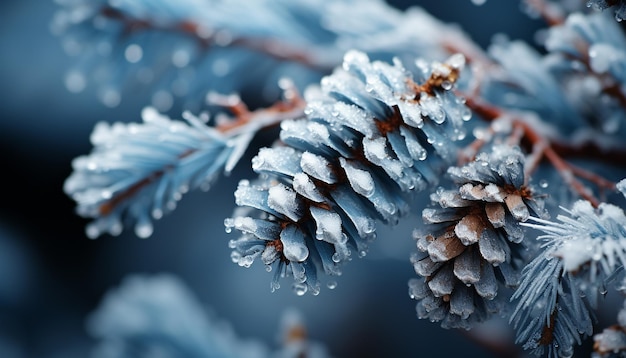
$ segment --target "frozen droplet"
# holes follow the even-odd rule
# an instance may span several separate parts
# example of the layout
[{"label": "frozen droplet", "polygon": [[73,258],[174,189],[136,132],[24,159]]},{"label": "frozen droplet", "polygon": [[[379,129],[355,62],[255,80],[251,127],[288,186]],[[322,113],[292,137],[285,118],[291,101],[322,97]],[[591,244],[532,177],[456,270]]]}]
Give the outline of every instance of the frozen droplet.
[{"label": "frozen droplet", "polygon": [[71,71],[66,75],[65,80],[65,85],[68,90],[73,93],[78,93],[82,92],[85,88],[87,83],[86,79],[83,73],[76,71]]},{"label": "frozen droplet", "polygon": [[103,190],[101,193],[101,198],[105,200],[108,200],[112,198],[113,194],[110,190]]},{"label": "frozen droplet", "polygon": [[442,88],[445,90],[449,90],[451,89],[453,84],[451,83],[453,82],[447,81],[443,81],[441,84]]},{"label": "frozen droplet", "polygon": [[272,266],[270,265],[266,265],[265,268],[266,272],[271,272],[272,270]]},{"label": "frozen droplet", "polygon": [[296,283],[293,285],[293,289],[297,296],[302,296],[306,293],[308,289],[306,284],[300,283]]},{"label": "frozen droplet", "polygon": [[142,47],[136,44],[132,44],[126,47],[124,54],[126,59],[126,60],[131,63],[136,63],[140,61],[143,56],[143,52]]},{"label": "frozen droplet", "polygon": [[190,60],[190,55],[189,51],[181,49],[174,51],[172,55],[172,62],[176,67],[181,68],[185,67],[189,64]]},{"label": "frozen droplet", "polygon": [[341,255],[339,253],[335,252],[331,257],[332,261],[336,263],[340,262],[341,260]]},{"label": "frozen droplet", "polygon": [[463,108],[462,110],[462,114],[461,116],[463,121],[468,121],[471,119],[472,115],[471,110],[468,108]]},{"label": "frozen droplet", "polygon": [[546,188],[550,185],[549,184],[547,180],[543,179],[541,181],[540,179],[539,185],[540,187],[545,189]]},{"label": "frozen droplet", "polygon": [[160,208],[156,208],[152,210],[152,217],[156,220],[161,219],[163,215],[163,210],[159,209]]},{"label": "frozen droplet", "polygon": [[215,76],[220,77],[226,76],[231,70],[231,66],[229,62],[225,60],[220,58],[213,61],[211,68],[212,71]]},{"label": "frozen droplet", "polygon": [[591,68],[594,72],[599,74],[607,72],[610,68],[615,59],[618,55],[617,50],[609,44],[603,43],[599,43],[591,46],[588,53],[589,55]]},{"label": "frozen droplet", "polygon": [[96,224],[92,223],[88,225],[87,224],[85,232],[88,238],[93,239],[97,238],[101,233],[100,229],[98,228]]},{"label": "frozen droplet", "polygon": [[337,286],[337,282],[333,280],[327,282],[327,287],[332,290],[336,288]]},{"label": "frozen droplet", "polygon": [[358,257],[361,258],[365,257],[367,255],[367,251],[363,250],[362,250],[358,252]]},{"label": "frozen droplet", "polygon": [[151,223],[150,222],[146,220],[147,221],[141,221],[136,224],[135,229],[135,234],[140,238],[147,238],[152,235],[153,231],[153,227]]}]

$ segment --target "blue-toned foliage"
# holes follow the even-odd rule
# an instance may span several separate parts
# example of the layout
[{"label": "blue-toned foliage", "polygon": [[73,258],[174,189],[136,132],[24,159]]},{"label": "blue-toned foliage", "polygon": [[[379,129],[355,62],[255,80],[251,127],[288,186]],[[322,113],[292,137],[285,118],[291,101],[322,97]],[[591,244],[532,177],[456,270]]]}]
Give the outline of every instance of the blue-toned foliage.
[{"label": "blue-toned foliage", "polygon": [[579,136],[590,137],[602,136],[603,140],[596,140],[599,142],[606,141],[607,135],[615,135],[611,142],[603,144],[607,146],[621,140],[626,131],[626,111],[624,107],[626,103],[625,90],[623,85],[626,81],[626,38],[620,24],[609,20],[607,14],[602,13],[588,14],[575,13],[568,16],[564,23],[549,29],[545,42],[546,49],[550,52],[545,61],[553,74],[558,77],[564,89],[564,94],[577,112],[587,118],[587,125],[577,129]]},{"label": "blue-toned foliage", "polygon": [[97,83],[100,100],[107,106],[114,107],[119,104],[127,88],[148,88],[152,94],[151,104],[160,111],[169,110],[176,102],[195,112],[201,108],[208,89],[225,93],[251,88],[271,101],[281,95],[272,86],[282,77],[288,76],[302,89],[339,65],[345,52],[354,48],[366,52],[373,58],[388,60],[395,56],[411,62],[417,56],[443,59],[447,52],[439,39],[446,36],[450,42],[465,36],[457,28],[443,24],[419,8],[401,12],[378,0],[369,1],[341,0],[330,4],[321,0],[290,1],[200,0],[113,1],[99,0],[57,0],[63,7],[52,22],[53,31],[61,36],[66,53],[79,57],[79,64],[68,72],[65,83],[71,92],[80,92],[91,82]]},{"label": "blue-toned foliage", "polygon": [[575,343],[580,344],[582,337],[592,335],[592,314],[590,308],[596,309],[598,305],[598,295],[606,292],[608,283],[626,263],[626,217],[622,209],[613,205],[602,203],[596,210],[588,201],[577,201],[570,210],[566,210],[568,216],[559,215],[556,222],[535,218],[525,225],[545,232],[537,238],[545,242],[543,252],[524,269],[524,279],[513,297],[517,301],[517,308],[511,319],[518,330],[518,341],[540,353],[546,349],[551,357],[560,354],[572,355]]},{"label": "blue-toned foliage", "polygon": [[[540,37],[546,51],[499,35],[485,53],[455,26],[444,24],[417,7],[402,12],[381,1],[264,0],[258,1],[181,0],[58,0],[63,5],[51,27],[60,34],[66,51],[79,59],[66,78],[66,87],[76,93],[95,81],[102,101],[110,107],[118,106],[125,91],[145,88],[152,92],[151,106],[142,112],[143,124],[98,124],[92,135],[93,153],[76,159],[64,189],[78,204],[78,214],[95,220],[87,226],[88,237],[120,233],[126,225],[134,225],[138,237],[151,235],[153,220],[172,210],[185,191],[208,187],[223,170],[229,173],[260,130],[281,125],[272,147],[260,149],[250,164],[258,177],[240,179],[235,195],[236,211],[224,221],[227,232],[237,231],[238,237],[229,241],[232,261],[245,268],[260,260],[273,275],[270,286],[273,292],[287,276],[297,295],[318,294],[325,275],[339,276],[346,261],[366,255],[380,223],[395,225],[412,213],[422,213],[423,223],[411,223],[419,252],[409,256],[418,277],[409,280],[409,295],[416,300],[418,317],[440,322],[444,328],[468,328],[497,314],[506,314],[517,331],[517,343],[541,356],[572,356],[575,346],[593,334],[594,315],[607,288],[622,273],[626,260],[626,215],[610,191],[626,191],[626,179],[615,184],[616,168],[626,162],[626,37],[622,26],[606,12],[585,11],[584,5],[600,9],[614,7],[618,21],[626,15],[624,1],[525,0],[525,6],[551,25]],[[105,356],[194,356],[327,357],[325,347],[309,342],[297,315],[286,315],[282,349],[270,355],[267,348],[239,351],[237,339],[220,331],[178,281],[170,277],[132,278],[108,297],[90,322],[90,331],[103,342],[97,353]],[[595,336],[597,357],[622,354],[625,315],[622,310],[616,325]],[[183,112],[184,123],[161,114],[173,108],[191,108],[199,114],[206,104],[229,108],[234,118],[218,117],[214,122]],[[250,111],[233,91],[254,96],[258,106],[277,101],[267,108]],[[551,205],[571,208],[551,221],[543,207],[545,197]],[[415,197],[416,193],[430,190],[431,205]],[[537,194],[536,182],[546,193]],[[532,178],[538,173],[549,181]]]},{"label": "blue-toned foliage", "polygon": [[242,181],[234,196],[239,206],[257,209],[257,214],[245,212],[225,222],[229,231],[232,226],[245,234],[239,239],[231,241],[234,262],[247,267],[258,257],[274,271],[272,289],[278,288],[280,276],[294,276],[296,292],[319,292],[318,272],[334,275],[340,274],[339,265],[350,259],[352,250],[364,256],[368,241],[374,238],[376,220],[394,224],[407,211],[406,192],[419,191],[437,183],[438,177],[455,158],[455,148],[453,142],[464,137],[463,123],[470,118],[470,112],[451,90],[465,62],[461,55],[453,56],[446,63],[419,64],[423,71],[415,81],[397,60],[393,65],[381,62],[371,62],[365,54],[353,51],[347,54],[342,68],[322,80],[320,88],[310,89],[306,94],[306,119],[282,122],[280,137],[282,142],[273,148],[262,149],[252,163],[254,171],[265,174],[267,178],[253,183]]},{"label": "blue-toned foliage", "polygon": [[137,236],[145,238],[153,232],[151,221],[174,209],[178,200],[189,190],[208,185],[222,170],[233,153],[241,153],[234,150],[237,145],[247,146],[246,138],[229,141],[227,137],[188,113],[184,115],[188,123],[174,120],[159,114],[154,108],[146,108],[142,113],[144,123],[118,123],[111,125],[99,123],[90,137],[94,148],[90,155],[76,158],[73,163],[74,173],[66,180],[64,189],[78,204],[77,212],[82,216],[96,219],[86,228],[87,236],[94,238],[103,233],[114,235],[120,234],[126,221],[134,225]]}]

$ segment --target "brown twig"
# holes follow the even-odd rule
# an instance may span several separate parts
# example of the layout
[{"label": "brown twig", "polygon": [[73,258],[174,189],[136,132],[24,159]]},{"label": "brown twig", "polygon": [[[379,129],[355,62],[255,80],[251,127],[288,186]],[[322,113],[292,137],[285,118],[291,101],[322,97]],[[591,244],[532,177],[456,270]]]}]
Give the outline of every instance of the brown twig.
[{"label": "brown twig", "polygon": [[[544,158],[548,160],[557,170],[565,183],[571,187],[573,191],[596,207],[601,203],[586,186],[578,178],[584,179],[594,184],[601,189],[615,190],[615,183],[612,182],[596,174],[591,173],[575,166],[565,161],[557,150],[563,148],[563,146],[554,147],[549,139],[543,136],[525,120],[518,116],[510,116],[512,122],[514,133],[520,130],[523,134],[523,139],[528,141],[532,145],[533,157],[533,163],[530,172]],[[467,106],[487,121],[492,122],[506,114],[504,109],[492,105],[474,97],[469,97],[466,101]],[[573,148],[567,148],[570,154]]]},{"label": "brown twig", "polygon": [[250,125],[263,128],[269,127],[278,124],[286,119],[293,119],[303,117],[306,104],[304,100],[298,93],[294,86],[288,84],[284,91],[284,100],[275,103],[269,107],[259,109],[251,112],[242,100],[237,96],[209,95],[209,103],[225,107],[235,115],[234,119],[217,125],[216,129],[228,136],[239,134]]}]

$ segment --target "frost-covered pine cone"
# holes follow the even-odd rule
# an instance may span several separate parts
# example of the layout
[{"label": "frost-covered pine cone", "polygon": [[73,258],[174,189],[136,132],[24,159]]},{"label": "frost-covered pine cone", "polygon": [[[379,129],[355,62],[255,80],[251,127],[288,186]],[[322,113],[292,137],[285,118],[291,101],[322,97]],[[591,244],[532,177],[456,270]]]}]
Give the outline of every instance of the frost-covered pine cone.
[{"label": "frost-covered pine cone", "polygon": [[360,256],[365,254],[368,241],[375,237],[375,220],[394,224],[407,209],[404,193],[420,190],[436,183],[440,174],[456,159],[454,141],[464,137],[463,122],[470,118],[471,113],[462,100],[451,91],[464,65],[464,56],[454,55],[444,63],[428,64],[418,61],[417,66],[421,76],[415,82],[410,73],[396,60],[393,65],[381,62],[371,62],[365,54],[353,51],[346,54],[342,68],[322,80],[320,88],[309,89],[305,94],[307,106],[305,119],[284,121],[281,126],[280,143],[272,148],[261,149],[252,164],[255,171],[264,175],[254,184],[242,180],[235,194],[237,205],[260,210],[255,213],[245,209],[225,221],[228,232],[232,226],[245,234],[230,243],[233,260],[246,268],[259,256],[269,270],[275,270],[272,289],[279,288],[279,277],[293,275],[297,294],[319,293],[318,269],[330,275],[340,275],[339,264],[349,259],[355,249]]},{"label": "frost-covered pine cone", "polygon": [[518,149],[505,146],[497,146],[489,153],[482,153],[472,162],[465,166],[449,168],[448,173],[458,188],[450,190],[440,189],[430,197],[438,207],[425,209],[423,213],[426,235],[416,231],[414,235],[420,252],[413,255],[411,260],[420,279],[411,279],[409,283],[411,297],[419,301],[416,308],[420,318],[428,318],[433,321],[441,321],[444,328],[470,328],[472,323],[482,321],[498,308],[493,300],[498,292],[498,278],[502,278],[507,286],[516,285],[516,268],[512,259],[519,254],[517,247],[524,237],[520,222],[526,221],[530,214],[538,215],[542,210],[531,190],[524,183],[524,156]]}]

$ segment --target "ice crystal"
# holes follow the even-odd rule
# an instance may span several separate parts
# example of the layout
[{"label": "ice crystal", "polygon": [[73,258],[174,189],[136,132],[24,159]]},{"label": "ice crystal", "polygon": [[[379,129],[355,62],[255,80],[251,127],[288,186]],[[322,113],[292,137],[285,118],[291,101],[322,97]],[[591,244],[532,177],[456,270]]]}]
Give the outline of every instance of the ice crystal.
[{"label": "ice crystal", "polygon": [[423,231],[413,233],[420,253],[410,257],[416,272],[422,279],[412,279],[409,283],[411,297],[419,301],[417,305],[418,317],[442,322],[444,328],[470,328],[473,323],[483,321],[499,308],[493,300],[497,295],[499,279],[511,287],[518,281],[513,272],[517,265],[515,260],[520,258],[520,243],[524,237],[519,223],[526,221],[531,213],[542,214],[542,209],[529,188],[525,186],[523,154],[517,149],[501,145],[494,147],[490,153],[483,152],[472,162],[462,167],[452,167],[447,171],[457,188],[450,190],[439,190],[430,197],[437,207],[423,210],[423,220],[427,224]]},{"label": "ice crystal", "polygon": [[241,229],[236,218],[226,223],[244,232],[244,236],[231,242],[234,262],[247,267],[256,257],[261,257],[265,264],[277,266],[271,288],[277,288],[279,276],[292,275],[296,282],[296,293],[319,293],[318,270],[331,275],[339,275],[341,263],[350,259],[352,251],[366,252],[368,241],[374,238],[375,220],[394,224],[407,209],[404,192],[421,190],[436,183],[439,175],[455,156],[453,141],[458,139],[466,119],[464,105],[443,83],[454,84],[464,64],[463,56],[455,55],[445,62],[429,65],[415,82],[398,60],[391,64],[370,61],[364,53],[353,51],[346,54],[342,68],[322,80],[320,88],[306,92],[306,119],[282,122],[280,137],[283,144],[261,150],[253,160],[253,169],[270,177],[253,183],[242,181],[235,194],[237,205],[255,208],[270,215],[248,220],[259,220],[276,229],[271,237]]}]

